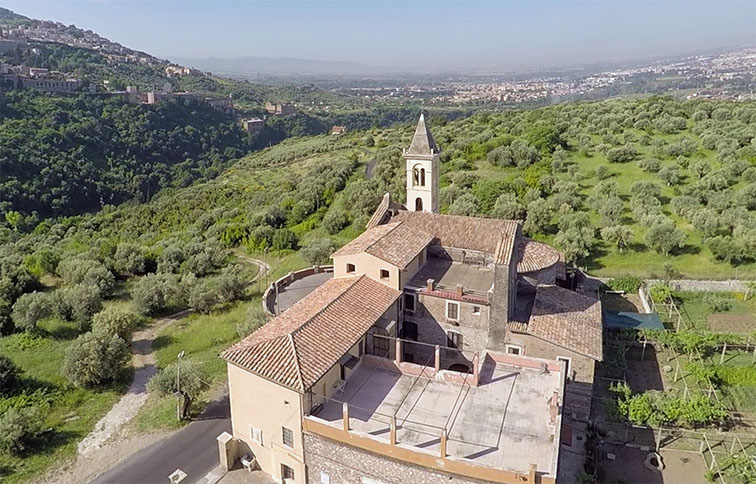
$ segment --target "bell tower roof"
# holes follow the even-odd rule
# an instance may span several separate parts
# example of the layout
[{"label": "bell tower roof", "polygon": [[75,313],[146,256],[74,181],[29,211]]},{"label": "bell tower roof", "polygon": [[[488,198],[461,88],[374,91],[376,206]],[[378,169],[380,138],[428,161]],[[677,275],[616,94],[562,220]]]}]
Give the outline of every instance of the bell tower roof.
[{"label": "bell tower roof", "polygon": [[421,113],[416,129],[409,148],[405,151],[405,155],[418,155],[427,156],[435,154],[440,151],[437,146],[433,137],[429,129],[426,124],[423,113]]}]

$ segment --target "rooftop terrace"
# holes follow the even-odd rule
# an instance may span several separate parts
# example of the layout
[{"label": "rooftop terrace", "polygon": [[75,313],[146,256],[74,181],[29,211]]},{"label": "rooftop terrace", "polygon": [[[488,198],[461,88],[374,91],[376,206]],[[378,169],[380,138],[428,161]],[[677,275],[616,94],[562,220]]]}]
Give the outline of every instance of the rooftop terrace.
[{"label": "rooftop terrace", "polygon": [[515,366],[495,361],[489,355],[482,366],[479,387],[414,376],[369,365],[365,360],[346,383],[343,396],[328,401],[313,415],[328,425],[343,430],[343,402],[348,402],[349,434],[359,434],[386,442],[390,441],[391,415],[396,419],[396,444],[402,448],[433,455],[436,460],[441,450],[443,429],[447,431],[446,456],[472,466],[505,470],[527,475],[533,463],[538,474],[555,476],[560,420],[553,426],[549,402],[555,392],[561,395],[562,380],[559,371],[542,372],[538,369]]},{"label": "rooftop terrace", "polygon": [[480,295],[486,295],[493,285],[494,277],[493,270],[486,266],[474,265],[437,258],[429,258],[423,266],[410,281],[410,285],[418,287],[425,287],[428,279],[434,279],[436,287],[453,291],[459,283],[467,292]]}]

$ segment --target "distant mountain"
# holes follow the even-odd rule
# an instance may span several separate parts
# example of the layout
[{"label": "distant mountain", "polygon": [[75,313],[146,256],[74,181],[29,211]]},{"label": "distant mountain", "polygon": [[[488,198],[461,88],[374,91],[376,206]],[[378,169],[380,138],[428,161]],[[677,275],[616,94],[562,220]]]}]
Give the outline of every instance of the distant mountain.
[{"label": "distant mountain", "polygon": [[174,57],[170,59],[174,62],[201,70],[221,74],[244,75],[256,75],[260,74],[271,75],[281,74],[296,75],[354,75],[375,73],[381,70],[376,67],[363,65],[358,63],[329,61],[282,57],[274,58],[246,56],[238,58],[205,58],[199,59]]}]

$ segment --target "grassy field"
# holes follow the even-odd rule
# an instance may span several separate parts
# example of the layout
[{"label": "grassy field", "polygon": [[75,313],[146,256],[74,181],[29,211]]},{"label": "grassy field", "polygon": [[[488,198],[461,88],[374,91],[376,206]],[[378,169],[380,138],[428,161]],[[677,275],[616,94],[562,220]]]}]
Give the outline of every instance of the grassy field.
[{"label": "grassy field", "polygon": [[[733,332],[749,334],[756,331],[756,318],[756,297],[752,296],[746,301],[742,293],[714,293],[681,291],[674,294],[679,309],[684,318],[690,325],[692,329],[707,330],[725,332]],[[706,299],[712,297],[726,301],[727,305],[723,310],[715,311]]]},{"label": "grassy field", "polygon": [[[109,388],[98,390],[81,389],[70,386],[60,373],[66,349],[71,345],[78,331],[72,324],[50,319],[41,324],[42,336],[37,336],[21,333],[0,338],[0,353],[9,357],[23,370],[23,383],[19,391],[26,391],[32,401],[39,403],[46,409],[45,427],[50,429],[38,445],[27,454],[17,457],[12,457],[0,454],[0,481],[11,484],[30,481],[60,460],[75,455],[77,442],[90,432],[98,420],[115,404],[127,387],[127,379]],[[0,405],[8,404],[11,399],[0,398]]]}]

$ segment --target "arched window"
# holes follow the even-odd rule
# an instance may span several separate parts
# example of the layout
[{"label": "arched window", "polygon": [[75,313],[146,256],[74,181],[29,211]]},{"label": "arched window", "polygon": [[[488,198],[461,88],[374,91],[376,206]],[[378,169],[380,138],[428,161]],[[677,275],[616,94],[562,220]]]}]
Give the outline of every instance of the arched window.
[{"label": "arched window", "polygon": [[415,202],[415,211],[423,211],[423,203],[421,198],[419,197],[418,197]]},{"label": "arched window", "polygon": [[425,169],[423,168],[421,168],[420,173],[420,186],[425,186]]},{"label": "arched window", "polygon": [[413,186],[418,186],[420,183],[420,171],[418,167],[417,166],[413,168]]}]

